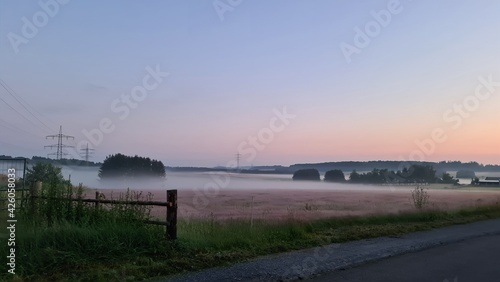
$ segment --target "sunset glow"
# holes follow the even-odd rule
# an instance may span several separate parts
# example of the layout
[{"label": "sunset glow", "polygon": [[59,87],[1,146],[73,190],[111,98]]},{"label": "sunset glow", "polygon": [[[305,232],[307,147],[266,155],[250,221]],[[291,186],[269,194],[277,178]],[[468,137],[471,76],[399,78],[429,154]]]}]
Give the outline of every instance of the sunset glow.
[{"label": "sunset glow", "polygon": [[[151,156],[170,166],[209,166],[224,165],[239,153],[243,154],[242,165],[265,165],[348,160],[397,160],[413,158],[433,161],[456,160],[500,164],[500,110],[500,40],[498,36],[500,3],[496,1],[463,1],[458,4],[452,1],[353,1],[246,1],[222,16],[215,11],[211,1],[170,1],[153,3],[110,1],[102,2],[74,1],[60,7],[59,12],[24,43],[13,35],[24,36],[23,17],[31,21],[40,7],[37,2],[2,1],[0,8],[0,79],[28,104],[37,119],[27,111],[1,86],[0,154],[30,157],[34,155],[47,156],[45,135],[56,134],[61,124],[65,133],[76,137],[69,144],[79,149],[88,142],[95,151],[94,161],[101,161],[108,155],[116,153]],[[279,110],[295,116],[286,122],[275,122],[275,131],[270,124]],[[145,95],[134,91],[146,85],[151,86]],[[433,131],[440,130],[440,143],[433,139]],[[252,137],[257,138],[257,146],[249,144]]]}]

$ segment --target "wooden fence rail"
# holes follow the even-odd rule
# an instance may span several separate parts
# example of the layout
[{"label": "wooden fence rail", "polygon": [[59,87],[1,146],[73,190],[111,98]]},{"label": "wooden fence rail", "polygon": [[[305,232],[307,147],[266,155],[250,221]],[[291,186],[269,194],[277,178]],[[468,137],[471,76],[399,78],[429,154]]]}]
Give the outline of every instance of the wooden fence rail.
[{"label": "wooden fence rail", "polygon": [[39,196],[35,196],[31,198],[44,199],[63,200],[78,201],[88,203],[109,204],[114,204],[133,205],[154,206],[161,206],[165,207],[169,206],[169,203],[165,202],[153,201],[124,201],[116,200],[94,199],[88,199],[84,198],[80,199],[74,198],[61,198],[51,197]]},{"label": "wooden fence rail", "polygon": [[31,205],[34,205],[36,199],[45,199],[64,200],[88,203],[94,203],[96,208],[98,208],[100,204],[125,205],[159,206],[166,207],[166,221],[145,220],[143,223],[155,225],[166,226],[166,239],[173,240],[177,239],[177,190],[167,190],[166,194],[167,198],[167,202],[155,201],[129,201],[111,200],[101,199],[98,190],[96,193],[95,199],[80,198],[60,198],[40,196],[38,194],[39,188],[41,188],[41,184],[37,183],[30,191]]}]

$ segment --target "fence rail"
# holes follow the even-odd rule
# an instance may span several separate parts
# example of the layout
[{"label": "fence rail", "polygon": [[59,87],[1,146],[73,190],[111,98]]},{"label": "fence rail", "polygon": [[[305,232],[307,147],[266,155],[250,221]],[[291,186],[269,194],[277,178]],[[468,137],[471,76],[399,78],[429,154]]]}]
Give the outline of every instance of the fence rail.
[{"label": "fence rail", "polygon": [[128,201],[112,200],[100,199],[100,192],[96,190],[95,199],[81,198],[63,198],[40,196],[39,197],[38,192],[42,186],[41,182],[36,182],[38,183],[29,189],[30,193],[29,193],[32,205],[34,205],[36,199],[60,200],[64,200],[76,202],[93,203],[95,204],[96,208],[101,204],[120,205],[131,205],[154,206],[167,207],[166,216],[166,221],[144,220],[143,222],[146,224],[166,226],[166,238],[173,240],[177,239],[177,190],[166,190],[167,202],[155,201]]},{"label": "fence rail", "polygon": [[[16,180],[21,180],[16,188],[16,192],[21,192],[21,206],[18,208],[24,208],[23,203],[27,200],[31,200],[31,206],[33,207],[37,199],[51,199],[77,201],[88,203],[94,203],[97,208],[100,204],[119,205],[132,205],[157,206],[166,207],[166,221],[145,220],[144,223],[148,224],[166,226],[166,237],[171,240],[175,240],[177,237],[177,190],[167,190],[166,193],[167,198],[166,202],[154,201],[125,201],[100,199],[100,193],[96,191],[96,199],[60,198],[51,198],[37,195],[40,190],[41,192],[41,182],[39,182],[27,189],[25,185],[25,180],[27,165],[27,159],[23,158],[0,158],[0,186],[0,192],[7,192],[8,190],[3,188],[4,184],[6,185],[8,180],[6,177],[9,173],[10,170],[14,170]],[[1,198],[0,203],[2,203],[9,200],[6,198]],[[0,210],[7,210],[1,204],[0,206]]]},{"label": "fence rail", "polygon": [[165,202],[153,201],[122,201],[118,200],[92,199],[88,199],[84,198],[80,199],[74,198],[61,198],[51,197],[37,196],[32,197],[38,199],[61,200],[78,201],[88,203],[109,204],[114,204],[133,205],[154,206],[161,206],[165,207],[169,206],[169,203]]}]

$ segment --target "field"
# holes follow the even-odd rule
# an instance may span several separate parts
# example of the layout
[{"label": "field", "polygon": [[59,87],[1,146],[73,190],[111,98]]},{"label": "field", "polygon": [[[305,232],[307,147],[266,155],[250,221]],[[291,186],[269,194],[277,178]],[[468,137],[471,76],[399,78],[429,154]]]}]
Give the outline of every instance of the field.
[{"label": "field", "polygon": [[[410,198],[413,186],[385,186],[315,182],[302,182],[292,181],[290,175],[264,175],[221,173],[178,173],[169,173],[165,181],[160,183],[150,183],[143,181],[121,183],[114,187],[129,187],[134,190],[153,193],[153,199],[157,201],[165,200],[166,189],[178,189],[179,218],[184,219],[196,218],[237,219],[259,219],[278,221],[293,217],[298,220],[309,220],[334,217],[378,215],[383,214],[396,214],[415,210]],[[430,195],[430,209],[448,210],[494,203],[500,200],[500,189],[481,189],[464,185],[454,186],[443,184],[433,184],[425,187]],[[113,194],[115,198],[118,193],[126,191],[124,189],[113,189],[94,180],[98,171],[89,170],[82,173],[72,170],[73,178],[96,187],[109,198]],[[163,217],[164,209],[153,209],[153,215]],[[211,186],[221,188],[203,190],[209,184],[218,184]],[[93,194],[92,188],[88,193],[91,198]],[[480,177],[495,175],[490,173]]]},{"label": "field", "polygon": [[[330,218],[395,214],[415,211],[411,198],[411,192],[414,186],[381,186],[339,185],[328,192],[324,189],[302,190],[285,190],[277,189],[269,190],[263,189],[253,190],[220,190],[215,197],[207,193],[206,197],[201,196],[206,203],[206,207],[201,201],[196,202],[197,196],[201,193],[190,190],[181,190],[178,197],[179,213],[179,219],[193,219],[214,218],[219,220],[230,219],[248,219],[278,221],[287,220],[291,218],[298,220],[310,220]],[[500,189],[486,189],[463,186],[456,188],[450,185],[434,184],[429,186],[424,186],[430,196],[428,209],[445,211],[500,203]],[[144,192],[152,192],[154,200],[164,201],[166,197],[164,191],[153,190]],[[164,208],[153,208],[152,215],[158,217],[164,217]],[[101,190],[109,197],[125,190]]]}]

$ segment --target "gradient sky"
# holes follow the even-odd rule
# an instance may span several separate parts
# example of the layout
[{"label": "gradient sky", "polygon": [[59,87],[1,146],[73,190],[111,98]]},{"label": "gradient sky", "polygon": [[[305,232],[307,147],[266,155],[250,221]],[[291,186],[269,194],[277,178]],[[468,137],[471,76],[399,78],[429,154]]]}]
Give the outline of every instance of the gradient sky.
[{"label": "gradient sky", "polygon": [[[242,165],[261,165],[350,160],[456,160],[500,164],[500,110],[500,54],[500,1],[399,1],[399,10],[364,46],[347,61],[341,48],[343,43],[355,46],[356,28],[374,27],[372,11],[387,10],[393,1],[327,1],[243,0],[220,18],[212,0],[142,1],[71,1],[58,9],[27,43],[20,44],[16,53],[11,42],[12,34],[23,36],[23,17],[33,23],[33,16],[44,12],[39,3],[54,2],[46,0],[34,1],[0,0],[0,79],[13,90],[9,92],[0,86],[0,154],[30,157],[34,155],[44,156],[52,151],[42,146],[55,143],[44,135],[56,134],[61,124],[65,134],[76,136],[67,145],[83,144],[89,140],[82,132],[98,128],[102,118],[108,118],[114,127],[112,132],[103,134],[102,142],[90,146],[95,149],[94,161],[101,161],[109,154],[120,153],[153,157],[173,166],[205,166],[226,165],[240,149]],[[124,117],[110,108],[113,102],[142,84],[148,66],[170,74]],[[258,133],[266,134],[275,112],[284,108],[296,117],[270,140],[259,141]],[[495,82],[489,97],[487,87],[480,88],[483,99],[475,98],[474,93],[480,84],[479,77]],[[257,136],[259,151],[249,144],[249,136]],[[439,141],[430,141],[435,130],[441,131]],[[469,103],[462,113],[457,112],[456,105]]]}]

